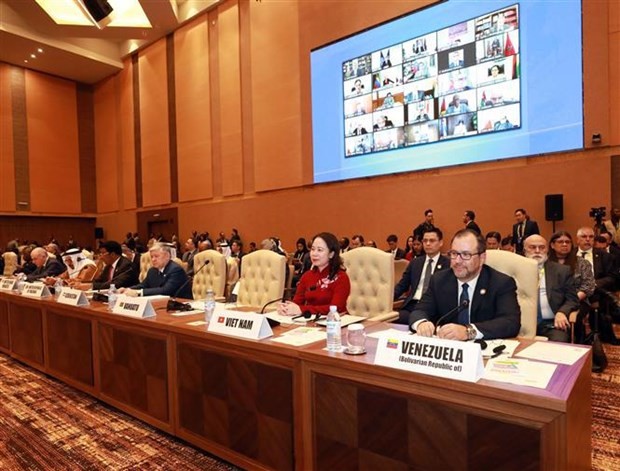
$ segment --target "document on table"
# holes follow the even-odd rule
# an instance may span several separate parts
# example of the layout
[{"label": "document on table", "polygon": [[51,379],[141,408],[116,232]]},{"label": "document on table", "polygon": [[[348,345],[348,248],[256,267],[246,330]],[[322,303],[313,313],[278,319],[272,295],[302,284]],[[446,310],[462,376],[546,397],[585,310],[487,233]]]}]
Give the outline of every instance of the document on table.
[{"label": "document on table", "polygon": [[301,346],[317,342],[322,340],[326,340],[326,331],[323,329],[315,327],[299,327],[288,331],[276,338],[272,338],[271,341],[293,346]]},{"label": "document on table", "polygon": [[520,343],[518,340],[500,339],[493,340],[487,340],[486,342],[487,346],[482,352],[484,358],[493,357],[495,354],[494,349],[503,345],[505,347],[501,354],[502,357],[511,357],[516,349]]},{"label": "document on table", "polygon": [[567,365],[572,365],[584,355],[588,352],[587,348],[575,346],[571,344],[562,344],[543,341],[540,341],[533,344],[516,354],[516,356],[536,360],[545,361]]},{"label": "document on table", "polygon": [[496,358],[488,360],[485,368],[484,379],[508,383],[525,386],[529,386],[544,389],[546,388],[557,367],[557,365],[514,358]]},{"label": "document on table", "polygon": [[392,335],[396,335],[400,336],[407,331],[391,328],[387,329],[370,333],[367,334],[367,337],[375,338],[377,339],[382,336],[386,334]]}]

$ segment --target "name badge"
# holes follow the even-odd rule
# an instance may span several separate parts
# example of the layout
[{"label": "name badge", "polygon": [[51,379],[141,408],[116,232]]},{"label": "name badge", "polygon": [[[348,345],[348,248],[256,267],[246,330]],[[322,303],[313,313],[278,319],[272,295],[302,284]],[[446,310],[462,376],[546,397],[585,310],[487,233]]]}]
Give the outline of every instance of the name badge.
[{"label": "name badge", "polygon": [[403,370],[462,381],[475,382],[484,374],[484,368],[481,350],[479,344],[435,338],[392,333],[383,335],[379,338],[374,364]]},{"label": "name badge", "polygon": [[2,278],[0,281],[0,290],[3,291],[11,291],[15,289],[16,289],[16,287],[17,279],[13,278]]},{"label": "name badge", "polygon": [[51,296],[51,294],[48,288],[45,284],[39,283],[25,283],[22,293],[22,296],[34,298],[43,298]]},{"label": "name badge", "polygon": [[258,340],[273,336],[273,331],[269,325],[267,317],[256,313],[245,313],[234,311],[226,311],[214,314],[208,326],[208,332],[218,333],[241,338]]},{"label": "name badge", "polygon": [[84,292],[80,290],[63,287],[57,302],[68,305],[76,306],[80,306],[89,305],[89,302]]},{"label": "name badge", "polygon": [[140,297],[134,297],[123,295],[119,295],[116,303],[112,312],[115,314],[119,314],[137,318],[147,318],[154,317],[156,314],[150,301],[148,298]]}]

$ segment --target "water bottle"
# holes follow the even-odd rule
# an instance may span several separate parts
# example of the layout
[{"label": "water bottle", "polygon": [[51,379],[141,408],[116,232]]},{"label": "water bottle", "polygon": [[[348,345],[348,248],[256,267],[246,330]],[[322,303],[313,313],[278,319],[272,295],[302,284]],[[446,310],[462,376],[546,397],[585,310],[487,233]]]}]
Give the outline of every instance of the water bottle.
[{"label": "water bottle", "polygon": [[112,311],[114,308],[118,297],[117,290],[115,286],[115,284],[110,284],[110,286],[108,290],[108,308],[107,306],[108,311]]},{"label": "water bottle", "polygon": [[216,303],[214,294],[212,290],[207,290],[204,307],[205,317],[205,322],[209,323],[211,319],[215,309]]},{"label": "water bottle", "polygon": [[339,352],[342,350],[341,335],[341,322],[340,317],[337,311],[337,306],[330,306],[329,311],[326,322],[327,340],[327,350],[331,352]]},{"label": "water bottle", "polygon": [[59,278],[57,278],[54,285],[54,295],[55,299],[58,299],[59,298],[63,287],[63,283],[61,279]]}]

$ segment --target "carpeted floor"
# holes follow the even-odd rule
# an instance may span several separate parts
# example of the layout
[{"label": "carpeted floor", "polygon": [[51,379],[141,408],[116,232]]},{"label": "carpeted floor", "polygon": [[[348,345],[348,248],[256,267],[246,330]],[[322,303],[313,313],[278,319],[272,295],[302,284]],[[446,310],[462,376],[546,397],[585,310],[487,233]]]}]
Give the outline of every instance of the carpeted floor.
[{"label": "carpeted floor", "polygon": [[[593,458],[593,469],[603,471],[620,471],[620,346],[604,345],[609,364],[604,373],[592,375],[592,392],[593,426],[592,438]],[[620,338],[620,325],[615,325],[616,336]]]},{"label": "carpeted floor", "polygon": [[184,470],[232,470],[237,469],[114,409],[89,396],[29,368],[4,355],[0,355],[0,471],[32,470]]},{"label": "carpeted floor", "polygon": [[[4,355],[0,355],[0,471],[32,470],[184,470],[234,470],[235,468],[143,423],[113,409],[89,396],[37,372]],[[620,470],[620,348],[605,344],[609,365],[603,374],[593,374],[592,394],[593,424],[592,444],[593,450],[593,469],[604,471]]]}]

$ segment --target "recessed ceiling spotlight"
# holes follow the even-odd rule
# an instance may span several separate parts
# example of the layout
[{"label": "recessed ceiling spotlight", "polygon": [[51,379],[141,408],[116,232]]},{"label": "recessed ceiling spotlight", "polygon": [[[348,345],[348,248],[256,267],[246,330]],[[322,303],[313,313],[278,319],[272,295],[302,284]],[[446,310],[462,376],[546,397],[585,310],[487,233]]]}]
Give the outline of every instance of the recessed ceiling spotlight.
[{"label": "recessed ceiling spotlight", "polygon": [[36,58],[36,55],[34,54],[30,54],[30,57],[34,59]]},{"label": "recessed ceiling spotlight", "polygon": [[38,48],[37,51],[39,53],[43,53],[44,52],[42,48]]},{"label": "recessed ceiling spotlight", "polygon": [[24,59],[24,63],[28,63],[28,62],[27,58],[25,61]]}]

